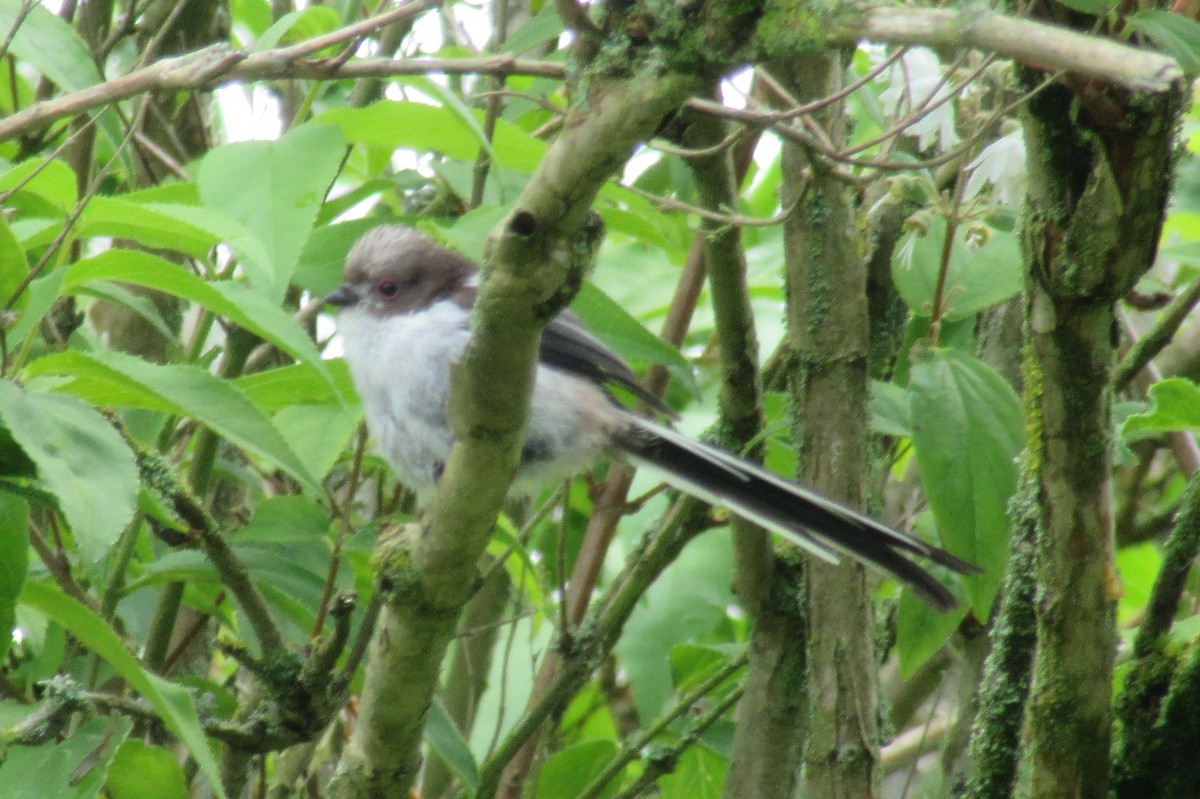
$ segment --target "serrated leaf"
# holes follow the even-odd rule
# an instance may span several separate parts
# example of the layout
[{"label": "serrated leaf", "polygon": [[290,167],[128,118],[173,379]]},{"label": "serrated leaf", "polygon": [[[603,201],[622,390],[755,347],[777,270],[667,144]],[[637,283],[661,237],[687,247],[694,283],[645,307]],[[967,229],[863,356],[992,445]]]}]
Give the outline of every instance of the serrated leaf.
[{"label": "serrated leaf", "polygon": [[28,520],[29,512],[28,503],[19,496],[0,490],[0,662],[4,662],[12,640],[12,631],[15,626],[15,608],[27,575],[28,565]]},{"label": "serrated leaf", "polygon": [[1157,9],[1144,9],[1126,17],[1126,21],[1135,29],[1152,39],[1162,50],[1176,59],[1185,72],[1191,75],[1200,74],[1200,23],[1189,17],[1179,14]]},{"label": "serrated leaf", "polygon": [[196,303],[225,318],[253,332],[299,360],[323,372],[323,364],[320,354],[307,335],[291,317],[261,295],[237,283],[226,281],[207,282],[182,268],[152,254],[133,250],[112,249],[92,258],[79,261],[67,270],[61,289],[66,294],[83,285],[100,281],[116,281],[133,284],[163,292]]},{"label": "serrated leaf", "polygon": [[41,483],[54,494],[65,517],[77,537],[83,555],[91,562],[103,557],[132,519],[137,502],[139,479],[132,452],[121,437],[99,412],[73,397],[48,394],[31,394],[8,380],[0,380],[0,419],[27,456],[36,464]]},{"label": "serrated leaf", "polygon": [[1008,551],[1007,504],[1015,489],[1017,476],[1016,459],[1025,441],[1020,401],[1010,385],[988,365],[958,350],[932,349],[912,367],[909,388],[914,447],[922,481],[946,548],[952,553],[983,568],[986,573],[964,578],[967,596],[977,617],[986,621],[1000,583]]},{"label": "serrated leaf", "polygon": [[156,365],[116,351],[81,352],[68,351],[47,356],[30,363],[26,371],[30,376],[57,375],[73,378],[55,389],[75,394],[98,406],[146,408],[190,417],[204,424],[232,443],[284,470],[301,482],[310,492],[321,493],[317,483],[262,409],[255,405],[230,382],[225,381],[198,367],[187,365]]},{"label": "serrated leaf", "polygon": [[40,582],[26,583],[21,599],[22,604],[40,611],[63,627],[81,643],[101,657],[136,691],[149,701],[171,732],[180,739],[209,781],[212,789],[220,797],[226,797],[215,760],[208,746],[190,692],[145,670],[103,619],[81,603],[63,593],[57,586]]},{"label": "serrated leaf", "polygon": [[[54,216],[65,216],[75,205],[78,199],[77,178],[72,169],[62,161],[39,158],[32,158],[21,162],[0,176],[0,193],[16,192],[5,204],[39,215]],[[29,197],[37,198],[37,207],[30,207]]]},{"label": "serrated leaf", "polygon": [[428,714],[424,732],[424,739],[443,762],[461,781],[465,785],[473,791],[479,786],[478,766],[467,742],[447,712],[440,698],[435,698]]},{"label": "serrated leaf", "polygon": [[241,221],[261,244],[269,257],[265,269],[248,270],[252,262],[246,264],[252,285],[276,303],[280,301],[291,279],[306,241],[313,227],[325,195],[337,174],[346,144],[339,129],[332,124],[307,123],[293,129],[276,141],[237,142],[212,149],[204,158],[199,168],[197,181],[203,205]]},{"label": "serrated leaf", "polygon": [[340,358],[323,362],[330,382],[322,378],[322,373],[308,364],[296,364],[243,376],[233,382],[257,405],[272,414],[292,405],[317,405],[336,404],[341,397],[350,402],[356,395],[346,362]]},{"label": "serrated leaf", "polygon": [[[943,317],[946,321],[962,320],[1016,295],[1022,288],[1021,254],[1015,233],[992,229],[982,245],[967,240],[967,227],[958,226],[942,295],[946,310]],[[910,234],[906,244],[896,248],[892,266],[893,279],[899,293],[914,315],[926,317],[930,316],[935,297],[947,224],[943,217],[936,217],[925,235]]]},{"label": "serrated leaf", "polygon": [[148,247],[183,253],[203,260],[212,248],[222,240],[212,233],[175,216],[169,215],[149,205],[129,201],[125,198],[99,196],[91,199],[80,218],[76,232],[80,238],[104,237],[133,240]]}]

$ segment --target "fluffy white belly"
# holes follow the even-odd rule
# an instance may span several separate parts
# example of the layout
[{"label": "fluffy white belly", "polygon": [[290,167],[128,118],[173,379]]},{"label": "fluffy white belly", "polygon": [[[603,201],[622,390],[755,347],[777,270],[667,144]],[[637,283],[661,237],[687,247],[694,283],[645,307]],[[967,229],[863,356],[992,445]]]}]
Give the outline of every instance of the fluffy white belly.
[{"label": "fluffy white belly", "polygon": [[[454,441],[446,417],[451,367],[460,357],[470,337],[463,311],[447,300],[415,313],[380,318],[361,308],[346,309],[337,320],[345,342],[346,358],[363,403],[369,433],[401,482],[414,491],[422,502],[434,491]],[[609,431],[621,415],[601,389],[586,381],[539,365],[532,399],[530,422],[515,483],[519,491],[529,491],[546,482],[572,475],[596,459],[606,449]]]}]

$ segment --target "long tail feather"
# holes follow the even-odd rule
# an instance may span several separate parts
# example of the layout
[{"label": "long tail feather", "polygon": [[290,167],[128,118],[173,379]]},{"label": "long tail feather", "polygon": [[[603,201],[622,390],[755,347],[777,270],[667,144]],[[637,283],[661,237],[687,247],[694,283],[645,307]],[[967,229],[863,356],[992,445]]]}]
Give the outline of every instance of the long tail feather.
[{"label": "long tail feather", "polygon": [[717,448],[698,442],[657,424],[631,415],[628,431],[618,441],[629,459],[640,465],[648,465],[662,472],[667,481],[684,491],[713,504],[724,506],[741,516],[775,532],[823,560],[835,563],[842,552],[874,565],[906,583],[935,608],[945,613],[957,606],[957,600],[937,579],[910,558],[923,558],[962,574],[980,573],[981,569],[917,538],[894,529],[862,513],[784,479],[756,465]]}]

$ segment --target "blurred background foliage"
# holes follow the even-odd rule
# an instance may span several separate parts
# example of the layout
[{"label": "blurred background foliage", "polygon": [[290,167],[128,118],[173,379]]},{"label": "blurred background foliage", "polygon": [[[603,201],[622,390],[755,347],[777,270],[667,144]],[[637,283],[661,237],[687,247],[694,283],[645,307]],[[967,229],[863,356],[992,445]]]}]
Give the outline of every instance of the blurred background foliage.
[{"label": "blurred background foliage", "polygon": [[[339,283],[343,256],[362,231],[389,219],[416,226],[474,259],[544,156],[573,90],[554,71],[570,64],[569,37],[553,5],[451,3],[321,49],[316,56],[479,60],[496,53],[543,64],[542,74],[449,74],[433,66],[386,78],[237,81],[210,92],[160,88],[0,140],[0,632],[0,742],[0,793],[7,797],[207,796],[219,782],[214,742],[237,717],[264,642],[196,525],[202,516],[253,585],[292,652],[303,652],[329,626],[338,591],[358,595],[348,626],[353,640],[374,594],[370,549],[381,526],[410,517],[413,504],[360,434],[362,414],[319,299]],[[980,54],[860,46],[845,65],[847,92],[836,104],[849,136],[824,156],[854,189],[864,252],[884,253],[885,303],[871,311],[893,345],[874,371],[869,405],[876,467],[872,511],[981,565],[986,574],[957,583],[963,607],[942,617],[886,579],[879,586],[878,651],[884,702],[886,796],[948,796],[964,751],[989,624],[1009,554],[1009,510],[1027,434],[1021,403],[1021,215],[1028,157],[1016,105],[1024,98],[1011,64]],[[730,127],[728,146],[746,152],[737,208],[701,209],[685,146],[665,135],[640,148],[595,204],[609,231],[595,271],[572,307],[601,339],[641,371],[664,364],[680,429],[702,436],[715,425],[721,377],[706,287],[678,348],[659,338],[703,216],[740,228],[766,380],[764,442],[770,467],[795,475],[790,399],[771,367],[786,361],[781,129],[756,123]],[[539,798],[617,795],[647,776],[662,798],[720,796],[734,733],[731,717],[710,714],[737,691],[750,623],[733,593],[732,547],[721,512],[644,596],[618,645],[558,719],[527,790]],[[1169,328],[1154,371],[1131,374],[1114,403],[1114,518],[1120,579],[1118,693],[1189,475],[1168,438],[1200,429],[1200,324],[1186,318],[1200,288],[1200,175],[1194,106],[1185,113],[1175,182],[1158,261],[1119,311],[1126,342]],[[490,549],[500,587],[461,639],[488,641],[475,686],[465,718],[444,695],[430,713],[424,797],[452,796],[471,789],[480,763],[521,715],[543,655],[557,645],[563,591],[606,467],[510,508]],[[5,115],[221,41],[259,53],[335,33],[367,11],[358,4],[68,2],[59,7],[0,0],[0,113]],[[310,737],[247,765],[253,795],[321,795],[357,709],[349,702]],[[652,475],[638,475],[599,580],[604,587],[669,508]],[[767,73],[746,69],[721,84],[725,107],[764,116],[788,103]],[[1189,574],[1167,647],[1190,652],[1200,628],[1195,577]]]}]

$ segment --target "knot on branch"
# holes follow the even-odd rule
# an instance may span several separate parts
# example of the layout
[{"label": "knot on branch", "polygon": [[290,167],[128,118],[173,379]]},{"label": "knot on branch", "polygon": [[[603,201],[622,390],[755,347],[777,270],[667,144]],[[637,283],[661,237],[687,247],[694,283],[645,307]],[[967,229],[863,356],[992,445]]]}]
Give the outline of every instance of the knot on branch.
[{"label": "knot on branch", "polygon": [[278,750],[300,742],[311,740],[321,733],[344,704],[352,674],[336,672],[337,663],[349,640],[351,615],[358,601],[353,594],[343,593],[334,600],[330,612],[333,630],[316,641],[305,659],[293,653],[271,653],[260,659],[253,659],[243,645],[224,645],[225,652],[251,672],[266,689],[270,699],[256,708],[246,721],[232,729],[219,730],[220,736],[246,751],[257,753]]}]

